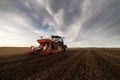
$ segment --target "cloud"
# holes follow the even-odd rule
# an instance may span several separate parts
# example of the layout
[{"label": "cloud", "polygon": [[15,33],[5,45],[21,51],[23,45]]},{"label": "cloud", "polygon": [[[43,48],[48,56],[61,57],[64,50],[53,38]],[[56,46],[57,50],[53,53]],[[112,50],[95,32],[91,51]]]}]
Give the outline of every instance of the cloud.
[{"label": "cloud", "polygon": [[[50,35],[55,34],[60,35],[66,37],[65,41],[68,45],[72,47],[75,47],[92,46],[90,47],[99,46],[120,46],[120,45],[116,44],[119,43],[120,39],[119,37],[115,37],[120,35],[119,31],[120,29],[120,23],[119,25],[120,17],[120,12],[119,10],[120,6],[120,1],[116,0],[71,0],[67,1],[63,0],[24,0],[20,1],[12,0],[1,0],[0,3],[0,37],[2,37],[0,40],[1,43],[0,46],[4,46],[11,45],[12,47],[12,43],[15,42],[17,46],[21,46],[25,44],[29,46],[30,44],[34,44],[36,39],[42,36],[48,37]],[[7,41],[9,38],[9,42]]]}]

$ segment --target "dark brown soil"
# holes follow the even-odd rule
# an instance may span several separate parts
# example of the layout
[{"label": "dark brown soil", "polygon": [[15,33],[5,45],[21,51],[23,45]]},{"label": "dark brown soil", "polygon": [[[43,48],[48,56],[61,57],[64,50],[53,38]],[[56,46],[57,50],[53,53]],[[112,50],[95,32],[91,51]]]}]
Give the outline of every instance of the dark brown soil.
[{"label": "dark brown soil", "polygon": [[32,55],[24,54],[15,56],[5,57],[0,59],[0,80],[120,80],[120,49],[108,49],[102,48],[104,49],[98,48],[82,48],[80,49],[72,49],[62,53],[53,55],[47,55],[43,56],[39,55]]}]

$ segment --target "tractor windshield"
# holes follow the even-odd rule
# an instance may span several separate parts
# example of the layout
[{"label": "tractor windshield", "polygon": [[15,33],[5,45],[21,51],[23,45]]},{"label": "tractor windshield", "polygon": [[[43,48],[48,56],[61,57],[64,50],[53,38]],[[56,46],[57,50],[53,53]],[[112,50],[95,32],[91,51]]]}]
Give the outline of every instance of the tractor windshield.
[{"label": "tractor windshield", "polygon": [[53,38],[53,40],[63,42],[63,39],[61,38]]}]

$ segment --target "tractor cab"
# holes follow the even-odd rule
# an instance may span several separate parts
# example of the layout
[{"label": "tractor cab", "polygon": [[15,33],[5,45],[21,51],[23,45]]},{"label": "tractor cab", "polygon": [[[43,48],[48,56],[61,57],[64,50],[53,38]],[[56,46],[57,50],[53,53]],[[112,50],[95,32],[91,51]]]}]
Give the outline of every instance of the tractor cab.
[{"label": "tractor cab", "polygon": [[54,41],[63,43],[63,37],[57,36],[53,36],[52,34],[51,39]]}]

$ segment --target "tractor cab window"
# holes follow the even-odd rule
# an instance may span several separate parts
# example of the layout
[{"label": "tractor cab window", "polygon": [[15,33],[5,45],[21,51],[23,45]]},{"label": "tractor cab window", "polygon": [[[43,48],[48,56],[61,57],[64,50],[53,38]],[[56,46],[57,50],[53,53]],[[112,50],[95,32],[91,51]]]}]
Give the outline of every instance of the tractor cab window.
[{"label": "tractor cab window", "polygon": [[63,39],[61,38],[53,38],[54,41],[58,41],[63,42]]}]

